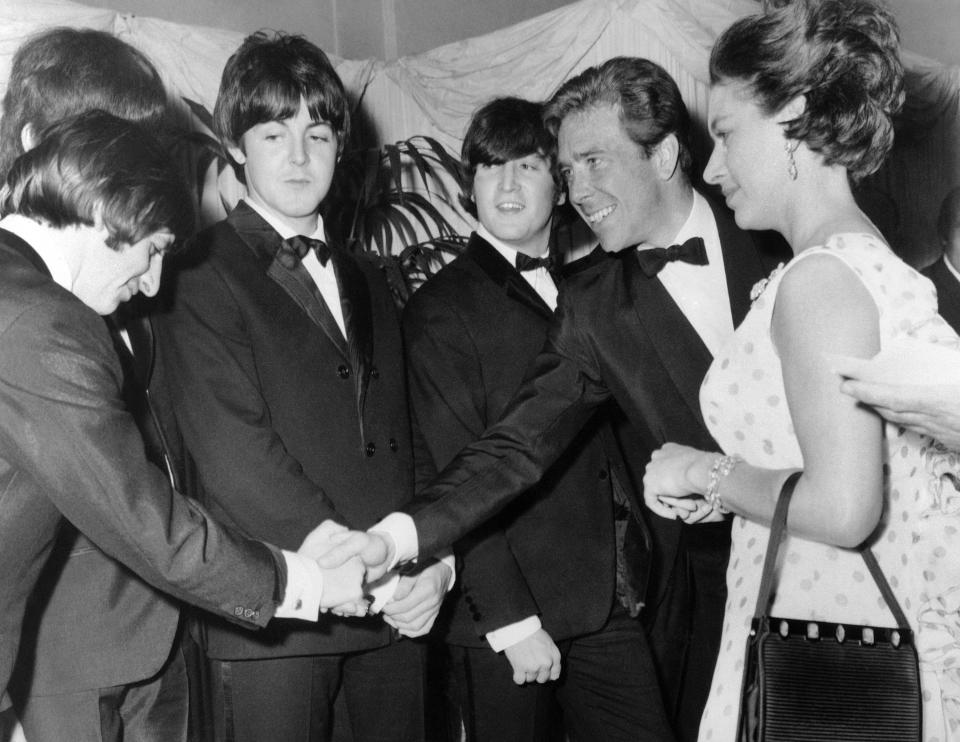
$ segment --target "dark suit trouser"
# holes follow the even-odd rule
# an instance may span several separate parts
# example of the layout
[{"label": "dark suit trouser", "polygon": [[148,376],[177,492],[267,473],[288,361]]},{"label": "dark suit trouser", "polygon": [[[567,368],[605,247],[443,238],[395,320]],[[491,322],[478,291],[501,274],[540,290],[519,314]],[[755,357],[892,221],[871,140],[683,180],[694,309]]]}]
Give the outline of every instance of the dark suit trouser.
[{"label": "dark suit trouser", "polygon": [[67,694],[29,697],[18,711],[26,739],[33,742],[184,742],[187,736],[188,686],[184,658],[176,644],[170,658],[158,675],[138,683]]},{"label": "dark suit trouser", "polygon": [[334,739],[333,706],[340,692],[350,723],[336,726],[351,728],[353,742],[421,742],[424,738],[424,646],[419,642],[403,639],[386,647],[358,653],[239,661],[211,661],[212,702],[216,742],[327,742]]},{"label": "dark suit trouser", "polygon": [[705,524],[691,527],[702,529],[694,539],[684,539],[673,574],[661,603],[642,613],[645,622],[667,709],[680,742],[696,742],[700,721],[707,699],[720,644],[727,592],[726,587],[726,570],[729,557],[729,529],[726,524]]},{"label": "dark suit trouser", "polygon": [[524,742],[557,739],[557,708],[561,710],[563,727],[570,742],[670,742],[673,738],[661,698],[660,690],[645,634],[639,620],[631,619],[619,605],[613,611],[606,624],[596,632],[557,643],[562,655],[562,674],[557,682],[519,686],[513,683],[509,660],[487,648],[450,647],[454,657],[454,669],[468,742]]}]

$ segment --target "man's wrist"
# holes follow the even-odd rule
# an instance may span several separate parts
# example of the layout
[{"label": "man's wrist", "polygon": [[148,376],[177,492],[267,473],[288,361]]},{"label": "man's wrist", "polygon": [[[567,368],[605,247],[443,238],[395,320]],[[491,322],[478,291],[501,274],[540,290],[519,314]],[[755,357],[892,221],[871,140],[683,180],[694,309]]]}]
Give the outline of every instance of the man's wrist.
[{"label": "man's wrist", "polygon": [[283,598],[275,613],[276,618],[293,618],[314,622],[318,620],[323,589],[323,574],[316,561],[290,551],[283,550],[282,554],[286,568],[287,578]]},{"label": "man's wrist", "polygon": [[534,615],[486,633],[485,638],[488,643],[495,652],[501,652],[533,635],[542,628],[542,624],[538,616]]}]

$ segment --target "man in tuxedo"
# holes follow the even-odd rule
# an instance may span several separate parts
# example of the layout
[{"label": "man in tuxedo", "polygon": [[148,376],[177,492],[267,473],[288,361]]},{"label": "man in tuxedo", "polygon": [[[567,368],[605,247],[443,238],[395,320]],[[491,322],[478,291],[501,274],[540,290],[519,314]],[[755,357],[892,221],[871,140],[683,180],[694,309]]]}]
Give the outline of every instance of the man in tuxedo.
[{"label": "man in tuxedo", "polygon": [[[669,439],[710,450],[719,448],[704,426],[698,399],[699,386],[714,355],[748,311],[750,287],[768,272],[756,237],[738,230],[728,212],[693,188],[688,114],[675,83],[663,69],[646,59],[620,57],[588,69],[562,86],[547,106],[545,122],[558,137],[560,169],[572,204],[596,235],[607,254],[565,282],[545,346],[499,423],[462,451],[421,495],[432,502],[409,515],[393,513],[364,535],[355,533],[320,563],[333,564],[348,554],[362,552],[370,575],[382,571],[381,556],[403,561],[446,545],[496,513],[538,481],[600,405],[613,398],[630,421],[628,460],[638,482],[650,452]],[[644,614],[666,704],[679,739],[695,739],[719,643],[725,599],[725,569],[729,551],[729,523],[693,526],[650,516],[653,537],[652,574]]]},{"label": "man in tuxedo", "polygon": [[[330,243],[319,211],[349,131],[349,107],[342,85],[324,52],[300,36],[255,34],[247,38],[226,63],[214,112],[215,126],[248,192],[226,219],[197,236],[173,276],[172,307],[156,316],[161,361],[171,377],[172,407],[185,444],[195,495],[218,515],[244,531],[281,545],[297,543],[320,522],[330,518],[362,528],[413,497],[413,468],[401,334],[395,304],[382,272],[367,258]],[[383,607],[384,616],[351,620],[328,614],[314,627],[281,622],[254,636],[212,618],[204,627],[213,688],[214,730],[217,739],[296,742],[331,738],[335,698],[342,697],[355,740],[418,740],[424,736],[423,652],[420,643],[398,639],[393,628],[411,637],[429,630],[451,577],[451,566],[438,562],[404,577],[391,576],[380,590],[396,589],[395,599]]]},{"label": "man in tuxedo", "polygon": [[[28,600],[47,601],[49,592],[33,589],[53,558],[63,579],[85,579],[99,570],[105,554],[152,586],[251,628],[264,626],[273,615],[316,619],[323,598],[335,605],[359,595],[360,563],[341,573],[321,573],[313,561],[223,529],[200,508],[175,492],[163,473],[145,458],[141,438],[120,396],[121,367],[101,316],[138,293],[155,294],[164,253],[192,227],[192,201],[168,154],[145,129],[97,110],[49,127],[38,144],[15,161],[6,176],[0,224],[0,490],[3,494],[0,518],[0,590],[5,598],[0,616],[0,694],[5,694],[16,657],[23,684],[31,683],[32,659],[18,652]],[[184,716],[176,724],[177,700],[185,691],[182,660],[168,657],[170,637],[160,638],[155,674],[142,682],[103,686],[102,682],[144,663],[139,649],[151,643],[139,633],[150,628],[129,620],[129,633],[112,635],[116,657],[84,657],[66,625],[58,635],[50,622],[42,636],[64,653],[58,660],[68,691],[34,692],[25,702],[37,710],[23,715],[30,741],[156,738],[168,729],[182,736]],[[88,602],[104,595],[88,579],[91,593],[72,607],[77,626],[95,623],[104,605]],[[66,519],[77,532],[65,550],[57,539]],[[22,708],[25,699],[11,686],[11,694]],[[124,655],[127,642],[137,649]]]},{"label": "man in tuxedo", "polygon": [[[562,458],[521,501],[503,511],[457,543],[458,587],[447,602],[435,632],[446,641],[467,739],[476,742],[555,739],[557,701],[571,740],[664,739],[670,734],[644,631],[636,616],[640,602],[623,579],[618,587],[617,529],[623,532],[640,505],[613,484],[626,478],[603,412],[587,423]],[[403,322],[412,410],[425,446],[415,449],[418,485],[424,486],[464,447],[498,419],[545,340],[556,305],[558,276],[548,252],[554,206],[564,198],[556,167],[556,142],[542,124],[542,105],[515,98],[499,98],[475,112],[463,141],[462,158],[467,181],[462,203],[480,222],[464,253],[421,287],[405,307]]]},{"label": "man in tuxedo", "polygon": [[937,290],[938,306],[939,313],[955,331],[960,332],[960,188],[955,188],[948,193],[941,204],[937,224],[937,232],[943,252],[941,259],[937,260],[922,271],[934,284]]},{"label": "man in tuxedo", "polygon": [[[81,741],[91,731],[77,720],[103,715],[103,724],[95,724],[98,741],[101,727],[112,727],[120,717],[128,736],[151,734],[172,742],[185,739],[188,697],[182,674],[178,637],[179,603],[146,582],[129,568],[100,551],[71,525],[64,523],[30,600],[13,684],[19,713],[32,741],[62,737],[68,728],[71,739]],[[87,110],[100,109],[155,130],[161,126],[166,112],[166,95],[160,76],[143,54],[109,33],[90,29],[53,28],[27,40],[14,55],[0,122],[0,172],[5,173],[17,157],[37,145],[46,126]],[[123,333],[117,319],[122,311],[157,287],[151,286],[107,319],[123,372],[122,396],[141,433],[147,459],[173,476],[166,431],[160,426],[146,391],[153,368],[152,333],[143,307],[124,313]]]}]

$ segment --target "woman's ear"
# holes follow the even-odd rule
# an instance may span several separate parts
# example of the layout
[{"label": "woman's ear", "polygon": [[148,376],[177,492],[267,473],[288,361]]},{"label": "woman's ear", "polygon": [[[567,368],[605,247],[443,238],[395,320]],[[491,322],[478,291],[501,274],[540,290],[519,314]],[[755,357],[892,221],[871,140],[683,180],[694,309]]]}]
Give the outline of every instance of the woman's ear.
[{"label": "woman's ear", "polygon": [[784,123],[799,118],[804,112],[806,108],[806,96],[802,94],[795,97],[785,104],[776,115],[776,120],[780,123]]},{"label": "woman's ear", "polygon": [[31,150],[39,143],[37,135],[33,126],[31,123],[27,123],[22,128],[20,134],[20,140],[24,152],[27,152]]}]

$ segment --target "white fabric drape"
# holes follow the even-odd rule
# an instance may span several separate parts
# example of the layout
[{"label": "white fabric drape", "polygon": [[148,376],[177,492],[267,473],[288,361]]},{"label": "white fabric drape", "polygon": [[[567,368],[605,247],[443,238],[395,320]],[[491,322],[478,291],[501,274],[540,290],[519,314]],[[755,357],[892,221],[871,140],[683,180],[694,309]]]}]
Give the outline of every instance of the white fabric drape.
[{"label": "white fabric drape", "polygon": [[[674,76],[699,127],[697,150],[702,159],[709,147],[702,126],[706,116],[708,54],[713,40],[733,19],[760,9],[756,0],[582,0],[514,26],[389,63],[376,60],[333,60],[351,95],[363,98],[363,113],[383,143],[422,134],[432,136],[456,152],[470,112],[493,96],[512,94],[535,99],[547,98],[570,75],[615,55],[643,55],[661,64]],[[938,251],[933,229],[940,200],[953,185],[960,185],[960,67],[948,67],[905,51],[910,95],[894,154],[884,170],[864,185],[864,203],[885,229],[896,250],[917,266],[930,261]],[[64,0],[2,0],[0,10],[0,94],[4,91],[13,52],[26,37],[45,27],[65,24],[109,30],[150,55],[173,92],[196,100],[212,110],[222,65],[244,37],[241,33],[125,15]]]}]

